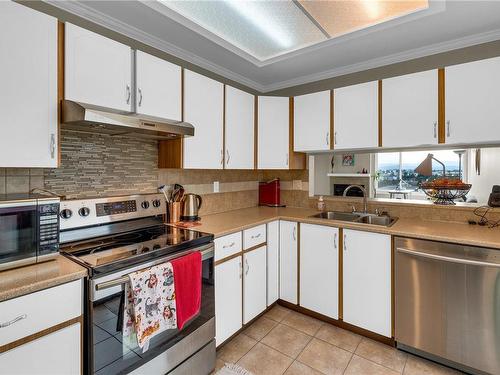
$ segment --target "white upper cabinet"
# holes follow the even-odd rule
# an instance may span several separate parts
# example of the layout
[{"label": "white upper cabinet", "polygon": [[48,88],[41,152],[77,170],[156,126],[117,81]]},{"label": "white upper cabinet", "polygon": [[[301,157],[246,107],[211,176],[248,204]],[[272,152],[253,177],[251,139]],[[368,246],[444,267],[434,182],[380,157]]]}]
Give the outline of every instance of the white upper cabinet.
[{"label": "white upper cabinet", "polygon": [[378,81],[365,83],[341,88],[334,90],[334,149],[353,149],[376,148],[378,145]]},{"label": "white upper cabinet", "polygon": [[191,123],[195,128],[195,132],[194,136],[184,138],[184,168],[199,169],[222,169],[224,163],[223,140],[223,84],[204,76],[185,69],[184,76],[184,121]]},{"label": "white upper cabinet", "polygon": [[434,145],[438,143],[438,70],[432,70],[382,80],[382,146],[389,148]]},{"label": "white upper cabinet", "polygon": [[225,102],[225,167],[228,169],[254,169],[254,114],[255,96],[230,86],[225,86]]},{"label": "white upper cabinet", "polygon": [[338,236],[339,230],[333,227],[300,223],[300,305],[303,307],[331,318],[338,319],[338,287],[339,253],[338,248],[339,240]]},{"label": "white upper cabinet", "polygon": [[258,101],[258,169],[289,169],[289,97],[277,97],[259,96]]},{"label": "white upper cabinet", "polygon": [[389,235],[352,230],[344,229],[343,250],[343,321],[387,337],[392,337],[392,322],[391,297],[392,293],[391,280],[391,236]]},{"label": "white upper cabinet", "polygon": [[130,47],[100,35],[66,22],[65,27],[65,99],[125,111],[133,111],[132,88],[132,51]]},{"label": "white upper cabinet", "polygon": [[169,119],[177,121],[181,121],[181,67],[140,51],[136,51],[136,112],[142,114]]},{"label": "white upper cabinet", "polygon": [[330,150],[330,113],[331,91],[324,91],[315,93],[294,97],[294,151],[301,152],[326,150]]},{"label": "white upper cabinet", "polygon": [[500,107],[499,103],[500,91],[500,57],[493,58],[449,67],[445,68],[445,126],[446,144],[500,142]]},{"label": "white upper cabinet", "polygon": [[0,46],[3,54],[0,60],[0,106],[2,118],[2,124],[0,132],[0,167],[56,167],[58,159],[57,145],[58,141],[57,116],[57,19],[24,6],[10,1],[1,1],[0,6]]}]

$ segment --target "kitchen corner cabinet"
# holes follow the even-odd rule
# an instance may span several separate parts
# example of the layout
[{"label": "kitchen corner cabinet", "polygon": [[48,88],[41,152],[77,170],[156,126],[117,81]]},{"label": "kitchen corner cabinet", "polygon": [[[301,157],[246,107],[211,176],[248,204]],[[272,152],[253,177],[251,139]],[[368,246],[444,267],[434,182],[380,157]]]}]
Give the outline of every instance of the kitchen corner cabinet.
[{"label": "kitchen corner cabinet", "polygon": [[331,104],[331,90],[308,94],[294,97],[294,151],[300,152],[330,150],[331,122]]},{"label": "kitchen corner cabinet", "polygon": [[242,327],[242,257],[241,256],[225,261],[215,266],[215,305],[216,327],[216,345],[219,345],[225,341]]},{"label": "kitchen corner cabinet", "polygon": [[388,148],[425,146],[438,144],[438,70],[431,70],[382,80],[382,146]]},{"label": "kitchen corner cabinet", "polygon": [[0,91],[0,99],[2,111],[2,126],[0,132],[0,167],[58,167],[57,83],[57,19],[12,1],[1,1],[0,6],[0,40],[3,56],[0,60],[0,80],[2,87]]},{"label": "kitchen corner cabinet", "polygon": [[392,320],[391,297],[392,293],[391,270],[391,236],[382,234],[343,229],[343,320],[348,323],[387,337],[392,337]]},{"label": "kitchen corner cabinet", "polygon": [[338,246],[339,242],[339,232],[338,228],[326,226],[307,224],[301,223],[300,229],[300,306],[334,319],[338,319],[338,294],[339,256]]},{"label": "kitchen corner cabinet", "polygon": [[293,304],[298,304],[298,283],[298,223],[296,222],[285,221],[281,220],[280,223],[280,299]]},{"label": "kitchen corner cabinet", "polygon": [[339,150],[345,149],[350,150],[378,148],[378,81],[373,81],[365,83],[340,88],[334,90],[334,141],[333,150]]},{"label": "kitchen corner cabinet", "polygon": [[266,294],[267,290],[266,273],[266,256],[267,250],[265,245],[243,254],[243,267],[244,271],[243,282],[243,323],[246,324],[256,317],[259,314],[267,308],[267,301]]},{"label": "kitchen corner cabinet", "polygon": [[222,169],[224,164],[223,139],[223,84],[197,73],[185,69],[184,74],[184,121],[191,123],[195,126],[195,132],[194,136],[184,138],[184,168],[189,169]]},{"label": "kitchen corner cabinet", "polygon": [[138,113],[177,121],[181,121],[181,67],[141,51],[136,51],[135,67],[136,71],[136,83],[135,87],[136,111]]},{"label": "kitchen corner cabinet", "polygon": [[65,27],[65,99],[130,112],[133,108],[132,75],[132,51],[130,47],[72,24],[66,22]]},{"label": "kitchen corner cabinet", "polygon": [[500,96],[500,57],[487,59],[453,66],[445,67],[445,143],[452,144],[491,143],[500,141],[500,106],[498,100]]},{"label": "kitchen corner cabinet", "polygon": [[279,239],[280,235],[279,228],[279,221],[274,221],[267,224],[267,306],[271,305],[279,299]]},{"label": "kitchen corner cabinet", "polygon": [[230,86],[225,86],[225,169],[254,169],[254,150],[254,129],[255,125],[254,116],[255,96]]}]

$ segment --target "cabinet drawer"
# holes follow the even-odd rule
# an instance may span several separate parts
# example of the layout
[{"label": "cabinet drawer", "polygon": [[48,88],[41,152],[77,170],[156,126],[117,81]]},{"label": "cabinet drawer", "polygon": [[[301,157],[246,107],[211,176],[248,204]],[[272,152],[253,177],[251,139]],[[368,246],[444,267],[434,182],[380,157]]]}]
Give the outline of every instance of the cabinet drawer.
[{"label": "cabinet drawer", "polygon": [[266,226],[267,225],[263,224],[243,231],[243,248],[246,250],[253,247],[266,242]]},{"label": "cabinet drawer", "polygon": [[222,259],[242,251],[242,233],[238,232],[232,234],[221,237],[214,240],[215,248],[215,261]]},{"label": "cabinet drawer", "polygon": [[72,282],[9,300],[0,303],[0,325],[20,317],[18,321],[0,329],[0,346],[7,344],[79,316],[82,314],[82,284],[80,279]]}]

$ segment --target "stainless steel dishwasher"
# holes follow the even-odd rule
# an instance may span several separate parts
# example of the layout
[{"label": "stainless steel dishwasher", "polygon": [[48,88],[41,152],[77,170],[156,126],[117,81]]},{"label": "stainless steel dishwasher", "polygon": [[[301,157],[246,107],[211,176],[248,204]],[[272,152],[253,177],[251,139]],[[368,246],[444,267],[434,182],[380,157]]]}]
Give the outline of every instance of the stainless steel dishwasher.
[{"label": "stainless steel dishwasher", "polygon": [[472,373],[500,374],[500,250],[466,246],[430,241],[401,238],[395,238],[395,334],[398,348],[419,354]]}]

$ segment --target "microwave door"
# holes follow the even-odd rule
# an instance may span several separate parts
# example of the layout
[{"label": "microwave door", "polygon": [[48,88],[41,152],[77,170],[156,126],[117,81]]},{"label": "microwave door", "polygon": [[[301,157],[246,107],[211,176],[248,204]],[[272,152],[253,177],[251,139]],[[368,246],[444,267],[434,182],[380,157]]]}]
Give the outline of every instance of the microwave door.
[{"label": "microwave door", "polygon": [[33,259],[36,259],[37,253],[37,206],[33,204],[17,204],[4,207],[0,206],[0,269],[17,264],[21,265],[28,262]]}]

